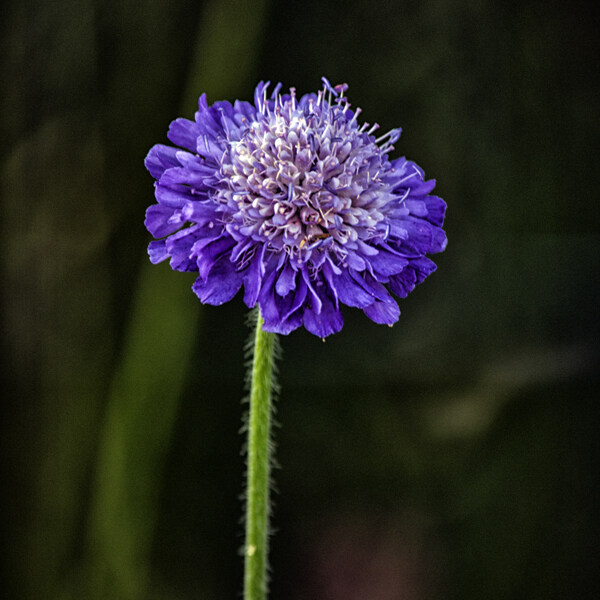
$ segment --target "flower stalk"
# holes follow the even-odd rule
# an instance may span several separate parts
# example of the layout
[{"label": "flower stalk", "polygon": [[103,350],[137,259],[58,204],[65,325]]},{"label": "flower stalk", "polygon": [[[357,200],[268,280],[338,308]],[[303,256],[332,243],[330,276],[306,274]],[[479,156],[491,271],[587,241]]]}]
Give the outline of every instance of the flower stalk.
[{"label": "flower stalk", "polygon": [[265,600],[267,596],[267,574],[270,495],[270,475],[272,454],[271,431],[274,351],[276,342],[276,334],[264,331],[262,327],[264,322],[258,308],[252,361],[250,403],[247,438],[246,533],[244,551],[245,560],[244,579],[244,600]]}]

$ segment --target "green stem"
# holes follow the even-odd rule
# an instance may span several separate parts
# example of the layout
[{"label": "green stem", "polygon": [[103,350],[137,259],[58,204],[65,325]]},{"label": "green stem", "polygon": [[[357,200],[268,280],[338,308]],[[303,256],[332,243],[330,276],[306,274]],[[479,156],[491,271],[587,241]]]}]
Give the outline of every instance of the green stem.
[{"label": "green stem", "polygon": [[246,509],[245,569],[244,586],[244,600],[265,600],[267,595],[267,569],[271,451],[270,435],[271,419],[271,399],[275,334],[262,331],[263,320],[257,308],[257,317],[252,368],[248,436]]}]

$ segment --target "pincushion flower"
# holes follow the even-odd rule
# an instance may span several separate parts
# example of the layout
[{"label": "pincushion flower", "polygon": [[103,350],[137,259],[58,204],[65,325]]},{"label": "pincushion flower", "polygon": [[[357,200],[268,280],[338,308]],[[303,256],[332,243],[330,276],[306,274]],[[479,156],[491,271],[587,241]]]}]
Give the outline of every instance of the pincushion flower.
[{"label": "pincushion flower", "polygon": [[294,87],[282,95],[280,84],[268,95],[268,82],[257,85],[253,103],[220,101],[209,106],[203,93],[194,121],[180,118],[171,123],[167,138],[178,147],[154,145],[144,164],[155,179],[156,204],[148,207],[145,226],[156,239],[148,247],[153,264],[169,259],[172,269],[199,273],[192,288],[203,303],[218,305],[231,300],[243,287],[243,300],[248,307],[260,306],[264,331],[287,334],[301,326],[323,338],[340,330],[344,322],[340,306],[358,307],[374,322],[392,325],[401,314],[393,295],[404,297],[437,268],[427,255],[443,251],[447,240],[442,227],[446,206],[443,200],[431,194],[436,181],[426,181],[423,170],[403,157],[391,161],[388,156],[401,133],[399,128],[377,137],[378,125],[358,124],[360,109],[352,110],[345,95],[347,85],[332,86],[323,77],[323,90],[297,98]]}]

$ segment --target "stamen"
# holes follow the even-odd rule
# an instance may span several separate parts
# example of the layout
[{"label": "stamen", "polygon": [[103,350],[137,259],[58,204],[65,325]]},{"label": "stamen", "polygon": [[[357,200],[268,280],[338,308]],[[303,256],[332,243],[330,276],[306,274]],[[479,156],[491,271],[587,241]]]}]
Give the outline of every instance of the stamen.
[{"label": "stamen", "polygon": [[[352,118],[349,123],[352,124],[356,123],[357,118],[358,116],[362,111],[363,110],[359,107],[357,107]],[[348,135],[349,135],[349,131],[345,134]]]},{"label": "stamen", "polygon": [[338,94],[334,88],[326,77],[322,77],[321,79],[324,85],[324,88],[337,97]]},{"label": "stamen", "polygon": [[340,95],[347,91],[348,87],[349,87],[348,84],[344,83],[342,84],[337,84],[335,87],[335,89]]},{"label": "stamen", "polygon": [[271,95],[271,99],[274,100],[276,100],[280,91],[282,86],[281,82],[279,82],[275,87]]},{"label": "stamen", "polygon": [[[303,109],[298,108],[295,88],[290,88],[290,96],[284,99],[280,94],[281,84],[277,85],[267,100],[268,82],[256,90],[257,115],[254,121],[245,120],[246,130],[239,133],[240,140],[229,140],[221,158],[221,188],[215,188],[217,200],[236,211],[228,217],[234,228],[242,226],[256,242],[266,242],[268,251],[286,256],[319,272],[325,256],[339,264],[354,249],[356,240],[362,242],[388,235],[389,227],[381,221],[386,218],[376,198],[391,197],[399,182],[383,183],[380,178],[381,173],[389,173],[390,166],[382,153],[400,135],[394,129],[378,139],[383,148],[367,137],[379,128],[378,124],[356,124],[362,109],[357,108],[349,119],[350,104],[342,95],[347,89],[346,83],[333,87],[325,78],[323,89],[303,102]],[[233,133],[225,113],[220,111],[224,134],[229,138]],[[204,143],[208,151],[209,143],[205,137]],[[306,211],[315,216],[309,218]]]}]

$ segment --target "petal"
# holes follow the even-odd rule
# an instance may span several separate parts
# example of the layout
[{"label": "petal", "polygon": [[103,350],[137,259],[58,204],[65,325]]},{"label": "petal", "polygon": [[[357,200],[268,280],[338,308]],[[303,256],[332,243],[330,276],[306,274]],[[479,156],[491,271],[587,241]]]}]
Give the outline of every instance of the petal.
[{"label": "petal", "polygon": [[426,195],[435,188],[436,180],[432,179],[433,180],[424,181],[418,185],[414,186],[411,186],[411,196],[422,196]]},{"label": "petal", "polygon": [[277,272],[273,270],[264,282],[260,296],[259,303],[264,321],[264,329],[271,332],[286,334],[302,325],[306,297],[308,288],[303,277],[296,273],[297,283],[296,287],[284,298],[275,293],[275,282],[277,278]]},{"label": "petal", "polygon": [[242,277],[241,273],[235,271],[235,267],[226,256],[215,263],[205,283],[201,277],[197,278],[192,287],[193,290],[202,302],[211,305],[220,305],[232,299],[239,290],[242,284]]},{"label": "petal", "polygon": [[367,257],[374,256],[378,253],[378,249],[366,243],[359,239],[356,242],[359,249],[363,255]]},{"label": "petal", "polygon": [[249,121],[254,120],[256,114],[256,110],[254,106],[250,103],[246,101],[242,101],[236,100],[234,104],[234,109],[235,113],[234,118],[240,127]]},{"label": "petal", "polygon": [[266,331],[272,331],[276,333],[287,334],[301,326],[303,321],[303,304],[306,297],[307,289],[306,285],[301,277],[299,277],[300,282],[295,292],[291,292],[284,299],[276,294],[272,294],[272,305],[277,310],[266,313],[270,316],[265,318],[264,327]]},{"label": "petal", "polygon": [[180,150],[175,148],[164,145],[158,144],[153,146],[146,157],[144,163],[146,168],[155,179],[159,179],[166,169],[181,166],[176,156]]},{"label": "petal", "polygon": [[303,321],[303,316],[302,311],[298,311],[286,318],[272,322],[265,320],[263,324],[263,329],[266,331],[283,335],[287,335],[302,325]]},{"label": "petal", "polygon": [[396,274],[402,271],[410,262],[405,258],[389,251],[383,247],[378,247],[379,253],[375,256],[369,257],[369,262],[376,272],[384,276],[388,276]]},{"label": "petal", "polygon": [[186,202],[192,201],[192,194],[188,191],[177,191],[171,188],[165,187],[159,184],[156,184],[155,189],[155,196],[159,204],[173,208],[182,208]]},{"label": "petal", "polygon": [[221,158],[226,148],[215,139],[206,135],[201,135],[197,140],[195,149],[197,153],[207,158],[211,158],[218,162]]},{"label": "petal", "polygon": [[207,173],[211,173],[215,171],[215,166],[210,163],[207,163],[202,157],[183,150],[179,150],[176,155],[181,166],[191,170],[195,170]]},{"label": "petal", "polygon": [[322,306],[321,307],[322,302],[321,299],[315,290],[310,280],[310,277],[307,270],[303,269],[301,273],[310,293],[309,298],[309,303],[316,313],[320,313]]},{"label": "petal", "polygon": [[403,158],[391,162],[393,170],[386,179],[396,194],[402,194],[402,190],[409,188],[413,189],[420,186],[423,181],[423,171],[414,163]]},{"label": "petal", "polygon": [[339,308],[339,299],[337,291],[335,284],[335,278],[342,273],[341,269],[335,266],[329,258],[324,264],[321,273],[324,282],[328,288],[328,292],[333,299],[335,304],[336,308]]},{"label": "petal", "polygon": [[200,277],[206,279],[217,261],[226,254],[228,262],[230,261],[230,251],[234,244],[234,242],[227,234],[209,241],[208,243],[200,245],[196,244],[193,251],[197,251],[196,263]]},{"label": "petal", "polygon": [[365,290],[362,286],[344,270],[339,276],[332,279],[332,283],[335,289],[337,296],[342,303],[352,307],[364,308],[372,304],[374,299],[372,295]]},{"label": "petal", "polygon": [[426,257],[423,257],[415,260],[411,260],[410,267],[414,269],[416,277],[416,283],[418,284],[425,280],[431,273],[435,271],[437,267],[435,263]]},{"label": "petal", "polygon": [[430,253],[436,253],[444,251],[447,245],[447,240],[446,233],[442,229],[437,227],[432,227],[432,243]]},{"label": "petal", "polygon": [[172,186],[178,184],[183,184],[195,188],[202,188],[208,183],[210,188],[215,175],[215,169],[208,169],[198,170],[181,167],[167,169],[160,179],[160,185]]},{"label": "petal", "polygon": [[400,273],[391,277],[388,284],[389,288],[393,293],[402,298],[406,297],[414,288],[416,284],[416,276],[414,268],[406,268]]},{"label": "petal", "polygon": [[165,239],[167,252],[171,256],[170,265],[174,270],[186,272],[194,271],[198,271],[195,254],[193,251],[193,247],[202,234],[200,228],[196,226],[183,229]]},{"label": "petal", "polygon": [[217,220],[218,214],[215,210],[214,204],[200,201],[188,201],[181,210],[181,214],[184,219],[191,222],[202,225],[208,224]]},{"label": "petal", "polygon": [[446,210],[446,203],[440,198],[436,196],[427,196],[424,200],[427,207],[427,220],[437,226],[441,226],[443,223]]},{"label": "petal", "polygon": [[275,301],[275,295],[274,284],[276,279],[277,273],[276,271],[271,271],[264,280],[259,295],[259,304],[262,316],[265,322],[270,324],[276,327],[280,320],[280,317],[278,307]]},{"label": "petal", "polygon": [[287,295],[290,291],[294,289],[296,285],[296,273],[298,272],[293,269],[289,262],[286,263],[281,272],[277,281],[275,289],[278,295],[283,297]]},{"label": "petal", "polygon": [[411,214],[417,217],[425,217],[428,213],[426,203],[422,200],[406,199],[404,204],[409,210]]},{"label": "petal", "polygon": [[223,133],[222,128],[216,117],[217,113],[213,106],[208,106],[205,92],[200,96],[198,104],[199,109],[195,114],[195,120],[198,125],[200,131],[200,135],[208,135],[211,137],[215,137]]},{"label": "petal", "polygon": [[362,271],[366,269],[366,263],[364,259],[356,254],[354,251],[350,251],[346,257],[345,261],[349,267],[358,271]]},{"label": "petal", "polygon": [[[302,311],[297,311],[281,321],[280,322],[277,327],[273,329],[273,332],[284,335],[287,335],[293,331],[299,328],[303,323],[303,315]],[[269,331],[268,329],[265,330]]]},{"label": "petal", "polygon": [[197,140],[202,133],[200,128],[197,123],[183,118],[179,118],[171,122],[167,136],[170,141],[177,145],[193,152],[196,152]]},{"label": "petal", "polygon": [[150,242],[148,248],[148,252],[150,260],[153,264],[157,264],[163,261],[168,258],[168,254],[166,250],[165,244],[165,240],[159,240]]},{"label": "petal", "polygon": [[282,314],[283,318],[285,319],[289,318],[292,314],[298,313],[302,313],[301,307],[305,302],[308,292],[308,288],[302,276],[297,276],[298,284],[292,292],[290,292],[290,296],[292,296],[292,301],[287,311]]},{"label": "petal", "polygon": [[147,209],[144,223],[149,232],[156,238],[164,237],[171,234],[180,229],[184,221],[181,216],[181,212],[169,207],[157,204],[151,206]]},{"label": "petal", "polygon": [[245,291],[244,294],[244,302],[249,308],[253,308],[256,304],[260,290],[265,271],[264,256],[267,245],[262,245],[262,247],[258,247],[247,269],[245,270],[243,279]]},{"label": "petal", "polygon": [[309,332],[322,338],[324,338],[332,334],[340,331],[343,325],[343,316],[340,310],[336,308],[333,302],[328,297],[321,297],[321,309],[318,313],[311,308],[307,308],[304,312],[303,323],[305,327]]},{"label": "petal", "polygon": [[387,324],[391,325],[397,321],[400,315],[400,310],[396,301],[391,296],[383,301],[377,300],[367,307],[363,309],[365,314],[373,321],[380,324]]},{"label": "petal", "polygon": [[369,273],[360,274],[351,274],[354,279],[375,299],[385,300],[389,297],[389,293],[383,284],[375,280]]},{"label": "petal", "polygon": [[415,257],[422,256],[428,253],[439,252],[445,248],[446,239],[445,234],[440,228],[436,227],[423,219],[410,217],[399,221],[392,222],[390,226],[390,236],[391,246],[401,254],[408,257]]}]

